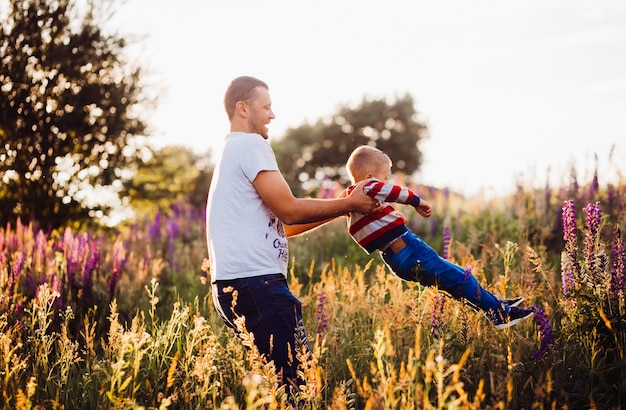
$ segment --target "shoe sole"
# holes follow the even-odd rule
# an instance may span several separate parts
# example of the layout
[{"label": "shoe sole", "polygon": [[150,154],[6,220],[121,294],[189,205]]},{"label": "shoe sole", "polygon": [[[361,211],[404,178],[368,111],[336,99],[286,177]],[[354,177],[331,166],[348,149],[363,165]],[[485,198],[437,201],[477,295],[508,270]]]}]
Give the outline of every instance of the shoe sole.
[{"label": "shoe sole", "polygon": [[520,297],[519,299],[514,302],[515,303],[508,305],[511,306],[515,306],[515,307],[520,305],[525,299],[524,297]]},{"label": "shoe sole", "polygon": [[501,330],[511,327],[530,318],[534,316],[534,312],[531,312],[529,315],[509,321],[508,322],[497,325],[495,325],[496,329]]}]

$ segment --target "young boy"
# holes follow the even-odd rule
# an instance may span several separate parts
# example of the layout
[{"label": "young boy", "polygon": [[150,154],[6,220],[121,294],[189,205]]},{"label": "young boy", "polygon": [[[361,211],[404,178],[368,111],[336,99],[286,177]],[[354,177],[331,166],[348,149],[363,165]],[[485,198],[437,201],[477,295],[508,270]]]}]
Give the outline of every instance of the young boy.
[{"label": "young boy", "polygon": [[348,226],[350,235],[368,253],[380,251],[385,262],[399,278],[409,281],[418,282],[424,286],[435,286],[457,299],[465,299],[473,308],[481,310],[497,329],[505,329],[533,316],[534,312],[530,309],[517,307],[524,299],[501,300],[483,288],[473,275],[456,265],[439,256],[434,249],[407,228],[404,216],[387,203],[394,202],[413,206],[422,217],[430,217],[432,213],[431,205],[406,188],[384,182],[390,177],[392,163],[389,157],[378,149],[368,146],[360,146],[352,152],[347,162],[347,169],[353,185],[348,189],[350,193],[358,181],[367,180],[363,188],[366,194],[380,201],[384,205],[383,210],[366,215],[352,211],[348,216]]}]

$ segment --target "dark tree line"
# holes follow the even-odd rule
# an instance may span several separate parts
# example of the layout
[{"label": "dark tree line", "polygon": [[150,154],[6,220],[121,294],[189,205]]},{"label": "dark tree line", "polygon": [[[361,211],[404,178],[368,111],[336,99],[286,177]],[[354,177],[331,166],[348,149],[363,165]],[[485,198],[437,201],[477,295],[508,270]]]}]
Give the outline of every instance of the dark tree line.
[{"label": "dark tree line", "polygon": [[103,31],[104,22],[111,16],[117,2],[113,0],[77,3],[70,0],[8,0],[9,11],[1,16],[0,47],[0,204],[0,223],[4,224],[17,218],[37,220],[51,227],[58,227],[69,221],[99,217],[109,209],[109,205],[99,202],[99,192],[120,179],[122,170],[135,161],[135,151],[132,144],[133,137],[144,133],[145,124],[132,110],[143,102],[140,81],[140,68],[128,64],[123,57],[125,39]]}]

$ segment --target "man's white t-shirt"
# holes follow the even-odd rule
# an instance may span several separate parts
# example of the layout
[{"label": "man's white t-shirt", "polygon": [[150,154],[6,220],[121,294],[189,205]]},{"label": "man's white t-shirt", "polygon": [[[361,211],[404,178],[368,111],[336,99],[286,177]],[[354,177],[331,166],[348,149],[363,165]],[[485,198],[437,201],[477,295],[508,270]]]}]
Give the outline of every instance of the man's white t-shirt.
[{"label": "man's white t-shirt", "polygon": [[274,152],[268,142],[260,134],[235,132],[227,135],[221,156],[216,165],[208,195],[206,215],[207,241],[211,271],[211,281],[236,279],[240,278],[279,273],[286,276],[288,260],[287,238],[282,223],[270,210],[261,199],[252,183],[260,171],[279,171]]}]

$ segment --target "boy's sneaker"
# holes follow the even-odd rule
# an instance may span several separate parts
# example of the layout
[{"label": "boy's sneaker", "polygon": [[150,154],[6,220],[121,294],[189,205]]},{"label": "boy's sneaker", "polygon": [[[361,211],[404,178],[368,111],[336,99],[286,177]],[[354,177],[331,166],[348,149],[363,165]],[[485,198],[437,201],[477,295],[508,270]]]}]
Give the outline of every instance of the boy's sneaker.
[{"label": "boy's sneaker", "polygon": [[498,330],[502,330],[508,328],[517,324],[525,320],[530,318],[534,315],[534,311],[529,308],[522,308],[514,306],[511,306],[507,316],[502,316],[497,314],[493,315],[490,318],[493,323]]},{"label": "boy's sneaker", "polygon": [[500,302],[509,306],[514,307],[512,306],[517,306],[526,299],[522,296],[511,299],[500,299]]}]

